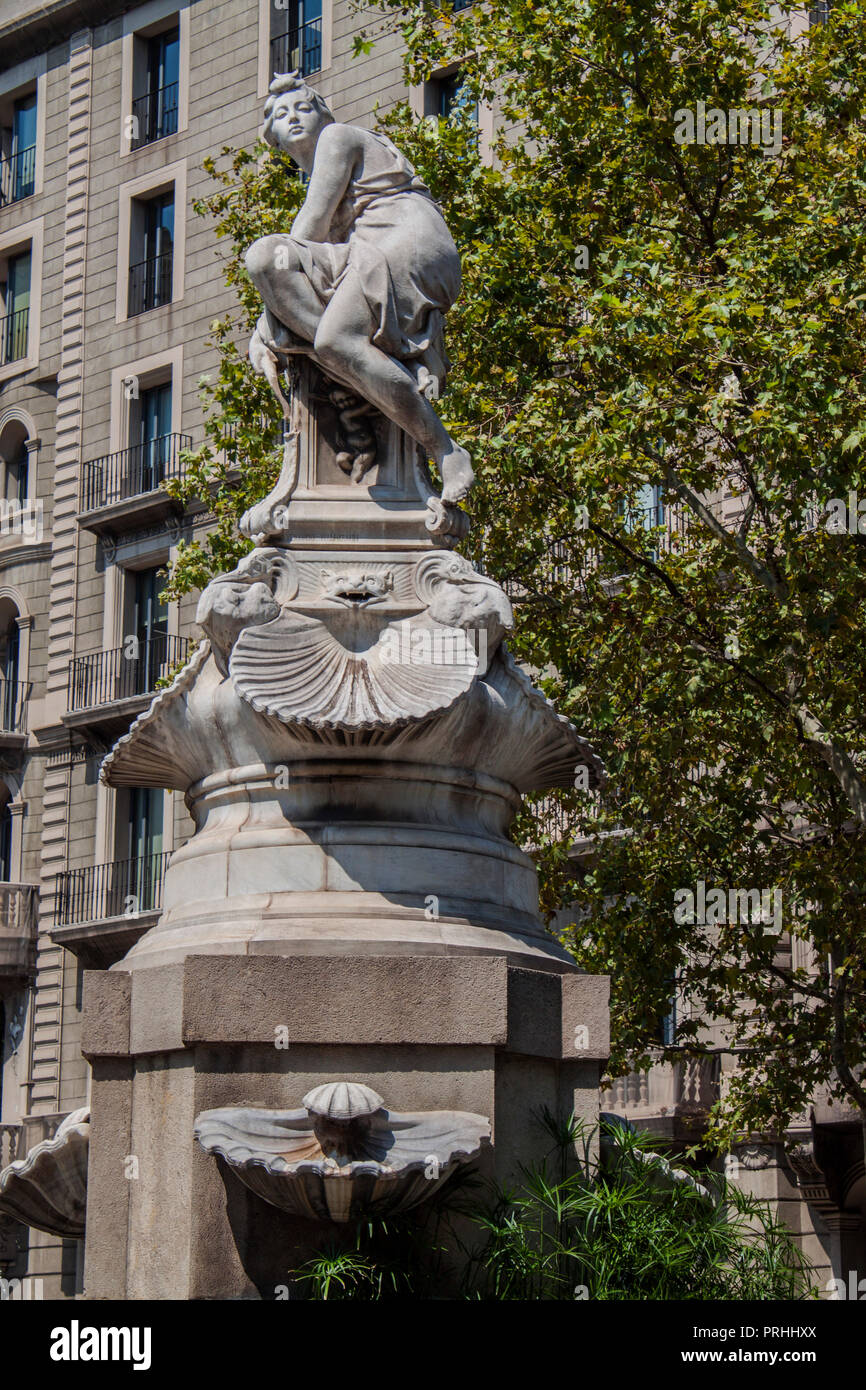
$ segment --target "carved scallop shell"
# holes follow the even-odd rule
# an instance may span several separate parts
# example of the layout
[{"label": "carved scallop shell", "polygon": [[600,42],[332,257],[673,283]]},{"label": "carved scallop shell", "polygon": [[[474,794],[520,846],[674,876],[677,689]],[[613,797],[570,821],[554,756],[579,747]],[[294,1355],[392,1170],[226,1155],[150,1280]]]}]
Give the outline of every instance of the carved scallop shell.
[{"label": "carved scallop shell", "polygon": [[436,661],[434,633],[429,636],[430,657],[426,659],[417,635],[425,630],[419,619],[391,625],[375,645],[359,653],[346,648],[321,620],[286,611],[270,623],[242,630],[228,665],[239,694],[257,711],[278,717],[283,723],[350,730],[383,728],[413,722],[449,707],[470,688],[479,666],[471,641],[463,634],[453,633],[448,659]]},{"label": "carved scallop shell", "polygon": [[374,1114],[384,1105],[383,1099],[371,1088],[360,1083],[341,1081],[320,1085],[303,1096],[302,1104],[310,1114],[324,1116],[333,1120],[349,1120]]},{"label": "carved scallop shell", "polygon": [[[224,1158],[241,1182],[273,1206],[289,1213],[313,1219],[343,1222],[362,1214],[404,1211],[426,1200],[463,1164],[471,1160],[491,1138],[488,1118],[466,1112],[438,1111],[399,1114],[381,1107],[369,1116],[369,1127],[358,1133],[357,1157],[340,1159],[323,1152],[309,1110],[279,1111],[232,1107],[202,1112],[195,1122],[195,1137],[205,1152]],[[318,1087],[304,1099],[309,1100],[330,1087]],[[376,1097],[366,1086],[356,1088]]]},{"label": "carved scallop shell", "polygon": [[62,1238],[82,1238],[85,1228],[89,1134],[89,1111],[86,1107],[73,1112],[63,1121],[54,1137],[35,1145],[25,1157],[10,1164],[0,1174],[0,1211],[27,1225]]}]

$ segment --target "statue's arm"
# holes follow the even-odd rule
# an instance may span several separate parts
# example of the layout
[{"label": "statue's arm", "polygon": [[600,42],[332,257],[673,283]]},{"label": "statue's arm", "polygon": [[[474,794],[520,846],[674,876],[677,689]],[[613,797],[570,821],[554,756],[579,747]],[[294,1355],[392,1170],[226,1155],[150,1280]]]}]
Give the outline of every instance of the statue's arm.
[{"label": "statue's arm", "polygon": [[347,189],[354,168],[362,152],[362,132],[350,126],[336,124],[325,127],[318,140],[314,164],[305,201],[292,226],[292,235],[305,240],[327,241],[332,218]]}]

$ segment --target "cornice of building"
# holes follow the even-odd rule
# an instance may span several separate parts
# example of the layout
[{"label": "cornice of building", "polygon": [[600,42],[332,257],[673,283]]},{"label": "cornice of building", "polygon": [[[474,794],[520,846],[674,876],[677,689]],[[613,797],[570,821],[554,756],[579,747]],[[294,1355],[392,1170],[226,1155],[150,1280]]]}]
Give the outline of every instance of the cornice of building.
[{"label": "cornice of building", "polygon": [[0,571],[4,570],[19,564],[50,560],[52,549],[50,540],[34,543],[23,543],[4,547],[0,536]]},{"label": "cornice of building", "polygon": [[47,0],[47,4],[34,0],[3,0],[0,16],[0,71],[4,71],[22,61],[62,43],[79,30],[105,23],[135,8],[142,0]]}]

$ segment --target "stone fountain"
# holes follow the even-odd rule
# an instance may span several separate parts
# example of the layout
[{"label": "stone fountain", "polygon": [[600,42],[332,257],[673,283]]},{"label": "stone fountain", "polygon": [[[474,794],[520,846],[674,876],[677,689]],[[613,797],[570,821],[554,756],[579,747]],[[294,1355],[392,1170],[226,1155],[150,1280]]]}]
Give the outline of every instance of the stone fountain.
[{"label": "stone fountain", "polygon": [[[111,971],[87,976],[85,1035],[93,1076],[85,1289],[95,1298],[274,1298],[295,1265],[339,1224],[367,1211],[416,1208],[466,1161],[509,1181],[546,1146],[532,1116],[543,1107],[596,1120],[598,1074],[607,1049],[606,980],[580,974],[539,920],[534,865],[507,835],[523,794],[573,783],[577,766],[597,785],[603,772],[589,745],[532,684],[503,644],[513,617],[506,593],[454,550],[469,526],[460,503],[472,482],[467,455],[444,433],[433,404],[445,374],[440,325],[454,292],[445,224],[423,185],[389,141],[334,122],[318,96],[292,75],[274,80],[265,132],[312,172],[305,204],[289,235],[256,242],[246,262],[265,303],[249,356],[273,385],[286,414],[282,468],[275,487],[240,523],[254,545],[234,572],[214,578],[202,595],[197,616],[204,637],[190,661],[106,758],[101,775],[109,785],[182,790],[196,831],[169,863],[161,919]],[[419,253],[382,229],[400,197],[398,225],[427,218],[432,264],[403,263]],[[344,288],[371,308],[368,336],[360,345],[331,312]],[[349,171],[335,207],[317,182],[315,152],[327,143],[329,166],[344,158]],[[322,301],[320,322],[307,323],[311,286]],[[432,455],[444,481],[440,497],[425,462]]]}]

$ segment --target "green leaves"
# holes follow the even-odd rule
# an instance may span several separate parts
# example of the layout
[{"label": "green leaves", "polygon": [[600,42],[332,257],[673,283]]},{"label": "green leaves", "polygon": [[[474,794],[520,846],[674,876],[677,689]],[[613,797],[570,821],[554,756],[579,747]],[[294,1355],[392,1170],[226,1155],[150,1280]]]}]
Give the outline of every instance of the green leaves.
[{"label": "green leaves", "polygon": [[[447,323],[451,371],[441,413],[472,453],[479,479],[465,551],[515,594],[514,652],[543,674],[544,689],[596,745],[611,773],[603,798],[567,791],[527,807],[513,833],[537,848],[543,910],[568,924],[563,935],[583,967],[612,974],[613,1073],[662,1054],[660,1023],[679,999],[679,1046],[696,1046],[701,1018],[716,1017],[737,1065],[715,1135],[783,1125],[821,1084],[838,1096],[854,1094],[836,1066],[841,1054],[855,1072],[866,1063],[866,917],[851,884],[866,882],[866,854],[856,792],[866,761],[862,634],[866,629],[866,550],[856,526],[833,535],[824,524],[831,499],[865,498],[863,308],[866,297],[866,16],[861,7],[834,5],[829,22],[793,43],[765,0],[664,0],[623,9],[595,0],[503,0],[458,12],[420,0],[378,0],[367,7],[408,42],[407,79],[418,82],[460,54],[472,93],[495,104],[497,136],[489,153],[466,122],[418,122],[405,103],[390,110],[384,125],[440,200],[463,256],[464,290]],[[206,540],[181,548],[169,592],[180,597],[245,552],[235,521],[277,476],[279,418],[270,393],[242,355],[259,306],[240,256],[255,237],[287,226],[304,193],[289,162],[261,146],[207,160],[215,191],[198,204],[229,252],[224,271],[236,303],[211,329],[220,368],[207,386],[207,443],[191,457],[182,494],[206,499],[217,520]],[[673,919],[674,893],[697,885],[782,890],[784,937]],[[782,112],[783,148],[771,159],[751,145],[676,144],[674,114],[703,102],[724,109],[753,105]],[[800,958],[832,954],[851,966],[810,977],[809,994],[785,947],[793,940]],[[592,840],[580,873],[567,847]],[[567,838],[551,833],[550,814],[561,818]]]},{"label": "green leaves", "polygon": [[[492,164],[460,132],[440,127],[435,142],[399,107],[387,125],[441,200],[464,257],[464,291],[448,322],[452,371],[443,409],[480,466],[467,551],[516,593],[515,652],[545,674],[544,689],[595,743],[612,773],[600,803],[566,792],[528,809],[514,833],[537,848],[543,908],[575,923],[564,935],[582,966],[612,973],[615,1072],[661,1053],[658,1030],[676,983],[680,1019],[716,1016],[739,1068],[716,1133],[785,1124],[820,1084],[846,1095],[833,1055],[840,1008],[845,1055],[855,1067],[866,1063],[863,912],[841,885],[866,871],[855,784],[839,777],[838,749],[866,770],[862,634],[866,629],[866,549],[856,534],[830,534],[821,518],[831,498],[866,497],[862,445],[866,398],[862,351],[866,256],[865,15],[861,7],[833,7],[830,22],[793,43],[763,0],[653,3],[622,10],[591,0],[537,8],[526,0],[504,0],[467,11],[466,72],[479,91],[497,91],[499,135]],[[704,925],[673,922],[674,892],[698,884],[782,890],[784,943],[820,937],[856,963],[841,995],[832,975],[799,993],[781,940],[727,923],[710,943]],[[751,106],[757,52],[762,110],[782,110],[783,149],[771,159],[752,145],[675,144],[675,111]],[[413,16],[409,69],[416,77],[448,63],[452,44],[428,5],[381,0],[379,12]],[[594,846],[579,875],[548,826],[553,802],[571,840]],[[588,505],[589,526],[576,527],[573,503]],[[715,530],[688,497],[707,498]],[[590,247],[589,263],[575,271],[575,247]],[[680,1022],[679,1043],[695,1042],[695,1030]]]}]

